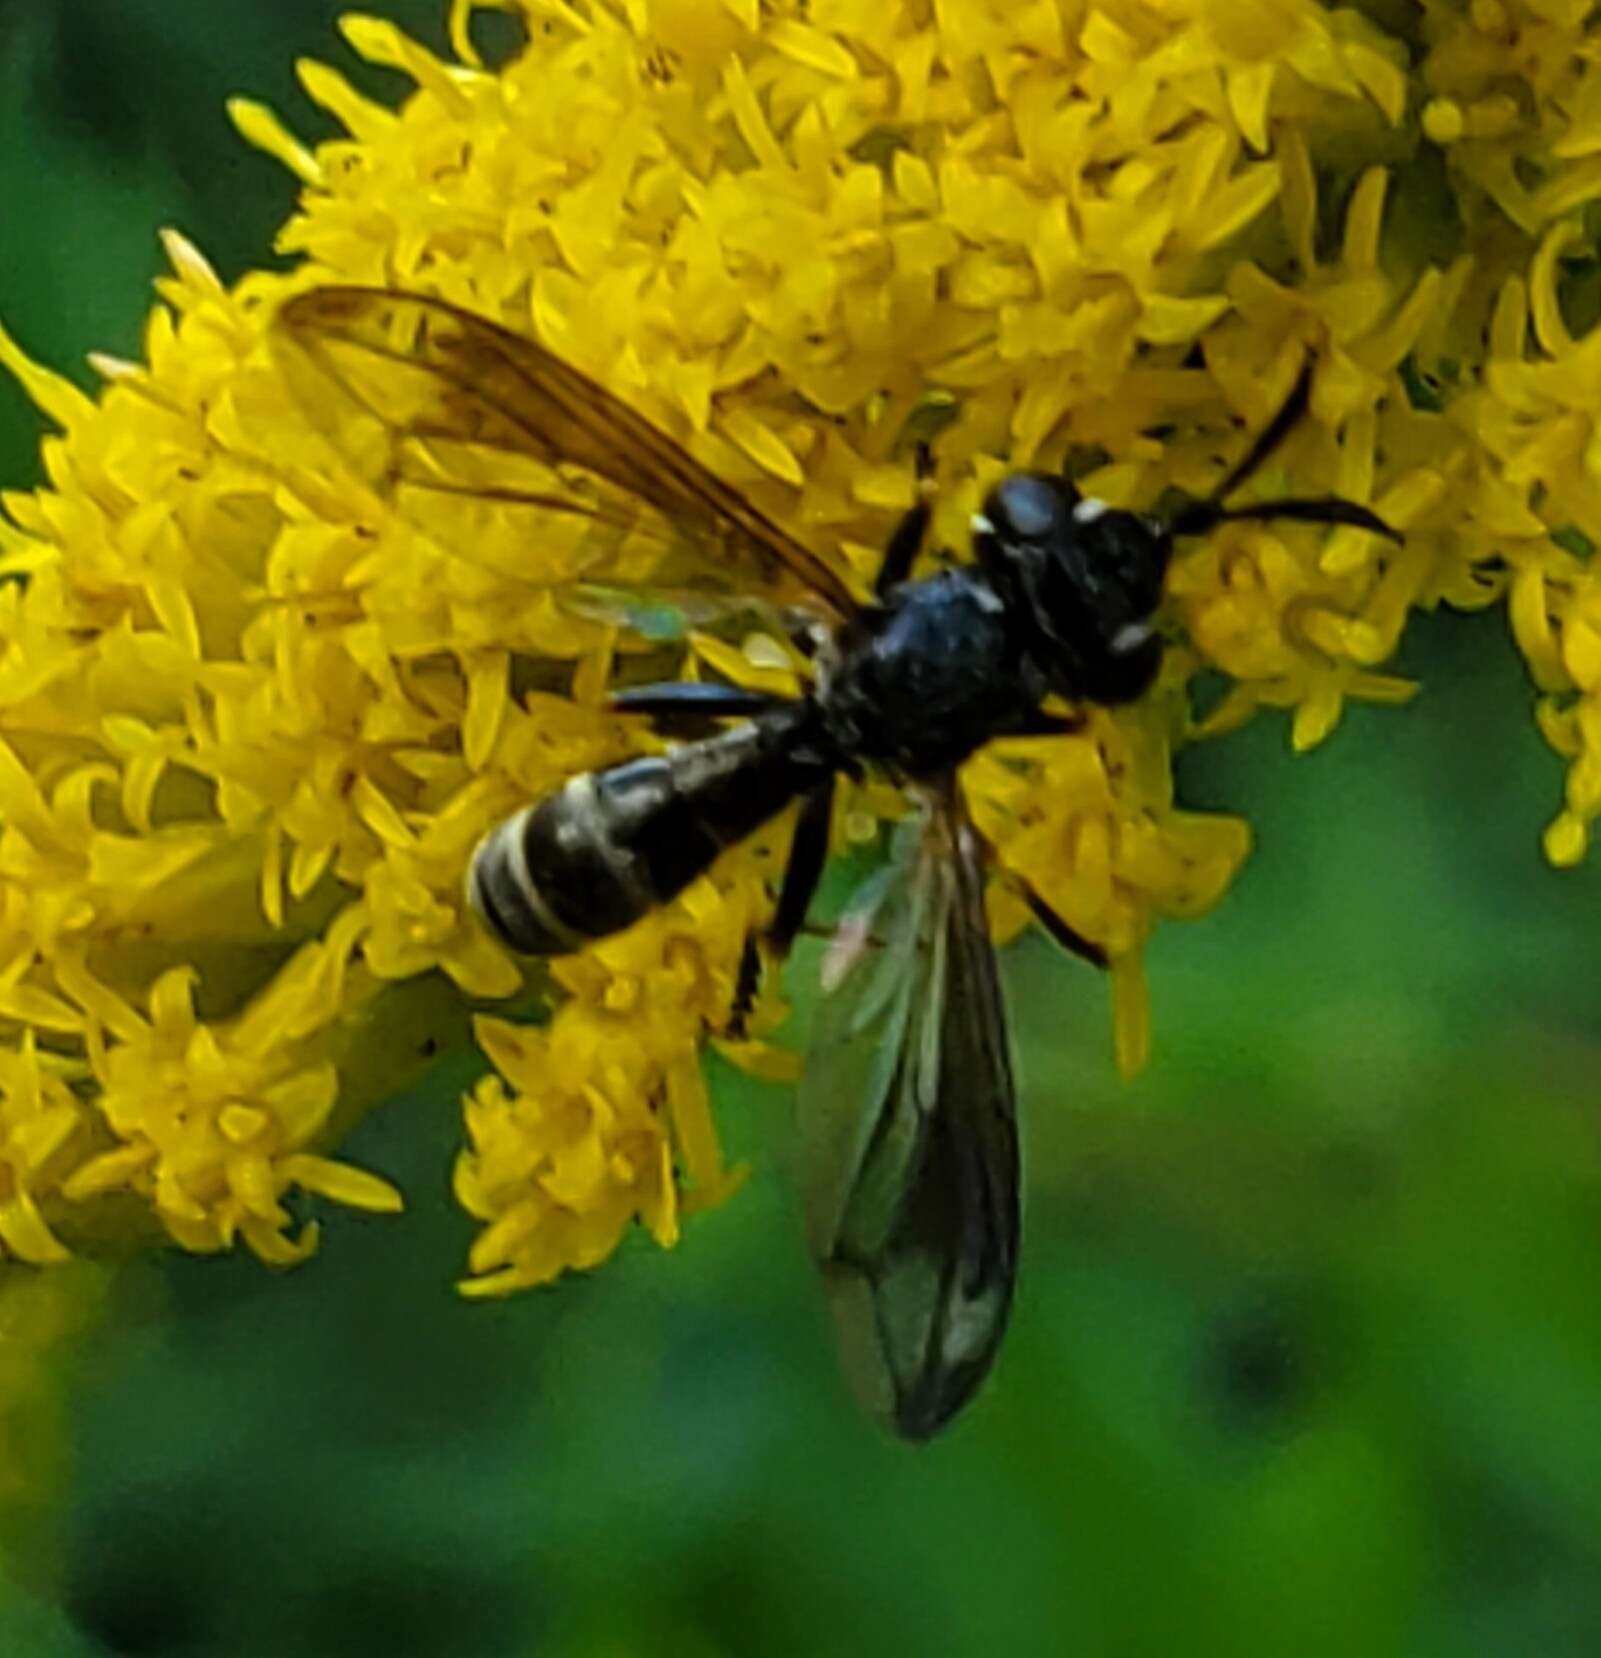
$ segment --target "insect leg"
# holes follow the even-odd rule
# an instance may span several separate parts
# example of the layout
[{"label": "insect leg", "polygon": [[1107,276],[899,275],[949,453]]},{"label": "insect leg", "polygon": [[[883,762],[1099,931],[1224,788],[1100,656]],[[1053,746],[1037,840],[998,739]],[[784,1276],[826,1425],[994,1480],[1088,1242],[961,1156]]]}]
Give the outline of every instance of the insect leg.
[{"label": "insect leg", "polygon": [[668,682],[623,689],[610,695],[610,705],[615,712],[644,716],[665,727],[701,728],[707,720],[756,716],[777,708],[787,700],[770,694],[718,683]]},{"label": "insect leg", "polygon": [[881,600],[895,587],[907,579],[925,538],[931,515],[931,503],[920,499],[901,519],[890,539],[875,581],[875,593]]},{"label": "insect leg", "polygon": [[826,862],[835,782],[831,777],[807,797],[799,814],[773,920],[759,946],[755,936],[746,937],[724,1034],[732,1040],[742,1040],[755,1003],[765,957],[782,961],[805,926],[806,916]]},{"label": "insect leg", "polygon": [[786,956],[803,926],[827,859],[835,784],[832,775],[806,798],[798,818],[776,909],[765,939],[768,950],[779,960]]},{"label": "insect leg", "polygon": [[710,717],[747,717],[767,711],[788,700],[771,694],[719,683],[685,682],[674,681],[622,689],[611,694],[610,703],[614,711],[648,716],[689,712]]},{"label": "insect leg", "polygon": [[1109,964],[1109,958],[1102,947],[1085,938],[1065,922],[1037,896],[1025,882],[1018,880],[1016,884],[1017,889],[1035,917],[1047,933],[1060,947],[1084,960],[1094,967],[1105,969]]},{"label": "insect leg", "polygon": [[985,850],[987,860],[1011,885],[1046,932],[1061,948],[1100,969],[1108,968],[1109,958],[1103,947],[1086,938],[1069,925],[1037,895],[1028,882],[1001,863],[993,848],[969,821],[965,829]]},{"label": "insect leg", "polygon": [[875,581],[875,596],[881,600],[895,587],[907,579],[924,542],[932,513],[931,484],[934,462],[927,443],[918,443],[916,455],[916,467],[920,498],[902,517],[891,537]]},{"label": "insect leg", "polygon": [[748,1033],[748,1021],[754,1008],[762,971],[762,956],[754,934],[746,936],[743,947],[727,1021],[722,1033],[729,1041],[743,1041]]}]

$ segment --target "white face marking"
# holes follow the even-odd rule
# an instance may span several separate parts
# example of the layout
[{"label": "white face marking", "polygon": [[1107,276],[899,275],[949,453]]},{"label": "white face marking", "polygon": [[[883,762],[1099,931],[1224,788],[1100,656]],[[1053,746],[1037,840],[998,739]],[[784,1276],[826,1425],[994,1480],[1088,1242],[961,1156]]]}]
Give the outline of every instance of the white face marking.
[{"label": "white face marking", "polygon": [[995,527],[992,521],[983,513],[975,513],[970,520],[972,532],[976,535],[994,535]]},{"label": "white face marking", "polygon": [[1152,636],[1153,631],[1150,625],[1145,623],[1124,625],[1112,639],[1110,643],[1112,652],[1117,655],[1130,654],[1141,648]]},{"label": "white face marking", "polygon": [[1109,510],[1107,503],[1095,498],[1087,498],[1078,502],[1073,509],[1073,519],[1080,524],[1088,524],[1093,522]]}]

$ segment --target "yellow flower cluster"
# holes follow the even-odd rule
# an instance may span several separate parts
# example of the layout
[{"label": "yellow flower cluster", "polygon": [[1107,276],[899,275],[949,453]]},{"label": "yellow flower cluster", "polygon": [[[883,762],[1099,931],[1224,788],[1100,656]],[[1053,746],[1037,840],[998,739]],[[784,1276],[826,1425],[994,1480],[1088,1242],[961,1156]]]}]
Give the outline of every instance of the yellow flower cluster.
[{"label": "yellow flower cluster", "polygon": [[[1507,585],[1511,626],[1541,696],[1538,722],[1549,743],[1570,762],[1564,806],[1546,830],[1545,852],[1553,864],[1568,866],[1584,857],[1601,801],[1601,598],[1590,560],[1601,539],[1601,444],[1596,437],[1601,384],[1601,294],[1595,283],[1593,204],[1601,197],[1601,78],[1590,38],[1592,8],[1580,0],[1478,0],[1467,9],[1435,3],[1426,9],[1422,126],[1450,167],[1465,297],[1448,320],[1443,353],[1456,390],[1443,409],[1456,437],[1447,477],[1464,488],[1443,520],[1443,555],[1490,596]],[[1463,603],[1461,588],[1441,595]]]},{"label": "yellow flower cluster", "polygon": [[[753,865],[732,888],[693,887],[679,904],[556,965],[554,976],[566,996],[545,1030],[485,1017],[477,1022],[478,1041],[501,1075],[483,1079],[466,1104],[469,1146],[458,1161],[455,1189],[463,1208],[487,1224],[471,1250],[469,1294],[498,1294],[550,1280],[567,1267],[592,1266],[608,1256],[636,1217],[662,1245],[677,1241],[679,1214],[720,1201],[739,1181],[725,1169],[706,1108],[701,1071],[702,1041],[727,1027],[744,939],[767,908]],[[740,1058],[740,1044],[724,1042],[723,1049]]]},{"label": "yellow flower cluster", "polygon": [[[1244,823],[1176,808],[1170,760],[1178,745],[1282,708],[1302,749],[1331,731],[1347,698],[1399,702],[1413,687],[1381,671],[1414,608],[1510,601],[1513,625],[1545,697],[1541,726],[1574,765],[1549,855],[1577,859],[1601,805],[1601,591],[1588,566],[1601,534],[1597,290],[1581,213],[1601,192],[1601,85],[1575,0],[1428,0],[1402,33],[1318,0],[943,0],[498,0],[526,24],[527,48],[496,70],[472,50],[473,0],[454,0],[450,63],[371,16],[345,20],[349,44],[416,83],[399,112],[372,104],[324,64],[302,65],[302,84],[349,135],[308,151],[258,105],[235,105],[239,128],[302,178],[303,206],[279,240],[301,269],[224,287],[179,237],[141,364],[100,361],[108,386],[93,404],[0,337],[0,356],[63,430],[46,445],[47,489],[6,498],[0,614],[0,1246],[21,1260],[55,1260],[100,1207],[131,1198],[181,1245],[293,1260],[315,1242],[291,1217],[296,1191],[379,1211],[400,1202],[386,1182],[325,1156],[349,1122],[454,1035],[468,998],[554,1008],[544,1025],[480,1017],[477,1040],[497,1071],[470,1094],[457,1195],[483,1223],[468,1288],[494,1294],[602,1260],[635,1219],[669,1243],[684,1209],[728,1190],[697,1056],[727,1025],[744,939],[767,915],[782,825],[640,927],[526,978],[466,913],[461,877],[477,838],[519,805],[645,741],[603,699],[625,636],[564,611],[550,590],[572,571],[577,530],[557,514],[531,540],[507,507],[442,497],[428,523],[394,510],[362,456],[370,435],[326,410],[314,431],[270,343],[273,312],[289,293],[329,281],[418,289],[528,334],[627,399],[861,588],[914,488],[913,445],[931,438],[939,490],[936,542],[959,554],[981,492],[1010,467],[1068,465],[1086,493],[1139,508],[1212,490],[1314,360],[1311,414],[1249,488],[1260,496],[1343,494],[1407,532],[1402,548],[1357,529],[1238,522],[1181,549],[1170,582],[1174,643],[1153,696],[1068,738],[994,744],[963,775],[976,820],[997,854],[996,933],[1025,924],[1019,881],[1112,958],[1119,1059],[1136,1067],[1147,1045],[1141,946],[1158,916],[1199,914],[1225,891],[1249,850]],[[867,786],[841,800],[839,842],[895,809],[893,791]],[[738,640],[699,639],[674,668],[743,676]],[[1228,686],[1204,719],[1192,713],[1191,682],[1208,669]],[[740,1062],[773,1068],[770,1050],[730,1043]]]}]

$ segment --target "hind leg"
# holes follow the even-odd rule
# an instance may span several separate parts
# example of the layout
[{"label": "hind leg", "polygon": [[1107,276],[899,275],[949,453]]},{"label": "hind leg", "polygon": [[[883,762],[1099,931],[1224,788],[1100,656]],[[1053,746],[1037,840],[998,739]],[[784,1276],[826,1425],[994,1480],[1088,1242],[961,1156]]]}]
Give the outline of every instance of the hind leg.
[{"label": "hind leg", "polygon": [[805,798],[796,825],[772,922],[759,940],[753,935],[746,940],[726,1033],[735,1039],[742,1038],[756,998],[765,961],[784,961],[803,927],[827,861],[835,784],[832,776]]}]

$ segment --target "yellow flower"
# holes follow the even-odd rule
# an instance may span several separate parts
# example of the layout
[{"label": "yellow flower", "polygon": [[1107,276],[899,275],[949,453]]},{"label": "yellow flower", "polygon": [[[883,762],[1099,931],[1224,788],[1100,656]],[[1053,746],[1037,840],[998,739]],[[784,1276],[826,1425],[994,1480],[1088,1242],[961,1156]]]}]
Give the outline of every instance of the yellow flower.
[{"label": "yellow flower", "polygon": [[666,1080],[633,1045],[609,1046],[586,1004],[571,1002],[560,1009],[548,1033],[487,1019],[478,1025],[478,1039],[516,1093],[510,1095],[500,1076],[483,1079],[467,1102],[466,1121],[471,1146],[457,1164],[455,1188],[463,1207],[488,1225],[472,1248],[469,1293],[497,1294],[549,1281],[567,1268],[593,1266],[611,1254],[628,1224],[640,1219],[663,1245],[677,1241],[678,1210],[671,1144],[662,1113]]},{"label": "yellow flower", "polygon": [[1429,99],[1422,109],[1423,131],[1443,151],[1458,182],[1458,197],[1475,210],[1480,191],[1515,228],[1531,236],[1601,195],[1601,172],[1595,157],[1601,142],[1601,95],[1592,58],[1582,48],[1591,8],[1581,0],[1478,0],[1469,7],[1430,6],[1422,30],[1428,53],[1420,67],[1421,88]]},{"label": "yellow flower", "polygon": [[73,1151],[88,1127],[86,1113],[65,1083],[41,1063],[33,1030],[27,1030],[18,1049],[0,1054],[0,1244],[14,1258],[37,1265],[64,1260],[68,1252],[51,1232],[40,1211],[40,1200],[59,1190],[63,1174],[71,1165]]},{"label": "yellow flower", "polygon": [[[767,636],[633,637],[559,599],[582,562],[583,520],[547,512],[534,531],[504,495],[394,509],[385,401],[305,409],[292,354],[269,346],[276,307],[294,291],[338,281],[434,294],[535,338],[635,406],[863,591],[914,488],[913,447],[931,441],[939,493],[935,547],[960,557],[982,492],[1009,468],[1068,466],[1085,493],[1145,511],[1214,489],[1313,359],[1311,413],[1248,487],[1255,498],[1336,494],[1371,504],[1407,536],[1402,548],[1358,529],[1240,521],[1180,547],[1170,582],[1172,642],[1160,684],[1139,708],[1093,712],[1074,736],[992,744],[962,779],[998,865],[990,902],[997,937],[1029,924],[1022,886],[1110,958],[1119,1061],[1142,1062],[1149,1028],[1140,950],[1158,918],[1200,914],[1224,893],[1250,846],[1243,820],[1185,812],[1172,796],[1174,751],[1271,708],[1289,710],[1296,747],[1318,743],[1351,697],[1401,702],[1414,688],[1382,670],[1416,608],[1501,599],[1544,692],[1543,730],[1575,763],[1549,855],[1575,859],[1601,806],[1601,604],[1586,561],[1601,535],[1592,302],[1569,264],[1578,209],[1601,192],[1601,88],[1577,3],[1432,5],[1390,27],[1316,0],[1109,0],[1088,12],[1052,1],[499,0],[528,24],[527,48],[493,71],[471,49],[472,0],[454,0],[448,63],[376,17],[346,19],[348,43],[416,85],[398,112],[373,105],[326,65],[302,65],[303,85],[349,134],[311,151],[257,105],[233,107],[241,131],[294,169],[306,191],[279,243],[301,266],[225,288],[179,237],[140,365],[100,360],[107,389],[91,403],[0,336],[0,357],[56,421],[44,491],[3,498],[0,606],[0,1245],[32,1261],[130,1193],[181,1245],[291,1259],[313,1246],[285,1203],[296,1191],[372,1209],[399,1205],[387,1184],[326,1157],[348,1124],[448,1039],[469,998],[510,999],[545,1025],[480,1018],[478,1044],[499,1073],[472,1090],[456,1190],[483,1225],[467,1287],[494,1294],[600,1261],[635,1220],[667,1244],[685,1211],[730,1189],[699,1068],[708,1040],[757,1070],[784,1068],[764,1040],[783,1017],[771,986],[744,1043],[724,1040],[745,940],[767,919],[785,825],[757,837],[656,916],[547,970],[511,962],[466,911],[462,873],[487,829],[568,778],[650,744],[605,704],[613,674],[703,674],[792,691],[804,670]],[[835,845],[871,839],[900,792],[873,778],[841,791]],[[1203,716],[1200,675],[1225,686]]]},{"label": "yellow flower", "polygon": [[1490,463],[1480,487],[1501,512],[1501,554],[1513,568],[1510,614],[1516,638],[1544,695],[1539,709],[1541,727],[1553,747],[1570,761],[1564,808],[1546,831],[1546,855],[1557,865],[1575,864],[1587,851],[1591,824],[1601,812],[1601,595],[1588,559],[1601,538],[1601,431],[1596,415],[1601,387],[1601,331],[1575,341],[1561,318],[1556,257],[1571,237],[1566,229],[1546,237],[1526,283],[1513,278],[1502,292],[1483,388],[1461,402],[1460,419],[1470,424]]},{"label": "yellow flower", "polygon": [[289,1265],[315,1248],[316,1225],[288,1237],[291,1216],[281,1201],[292,1187],[373,1211],[399,1210],[401,1195],[383,1179],[306,1151],[324,1129],[338,1094],[336,1066],[316,1061],[317,1043],[304,1038],[318,1027],[327,986],[326,952],[308,945],[238,1018],[220,1027],[196,1020],[191,971],[176,968],[161,976],[151,990],[148,1020],[129,1007],[104,1006],[112,1041],[90,1040],[99,1111],[117,1146],[82,1162],[66,1183],[66,1196],[81,1199],[128,1187],[147,1199],[173,1239],[193,1251],[228,1248],[239,1234],[262,1260]]},{"label": "yellow flower", "polygon": [[[553,976],[567,994],[547,1031],[530,1030],[491,1019],[477,1021],[478,1041],[515,1092],[509,1096],[498,1078],[485,1079],[467,1104],[470,1147],[457,1162],[456,1191],[465,1208],[489,1224],[473,1248],[469,1293],[496,1294],[546,1281],[567,1265],[592,1265],[610,1253],[626,1224],[637,1219],[664,1245],[676,1241],[679,1216],[721,1201],[743,1177],[725,1170],[702,1074],[701,1047],[729,1025],[745,940],[768,909],[760,861],[772,861],[773,835],[760,836],[735,886],[696,885],[681,900],[622,933],[553,964]],[[722,1042],[722,1051],[759,1069],[770,1069],[758,1045]]]}]

